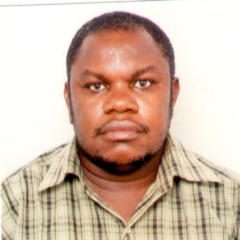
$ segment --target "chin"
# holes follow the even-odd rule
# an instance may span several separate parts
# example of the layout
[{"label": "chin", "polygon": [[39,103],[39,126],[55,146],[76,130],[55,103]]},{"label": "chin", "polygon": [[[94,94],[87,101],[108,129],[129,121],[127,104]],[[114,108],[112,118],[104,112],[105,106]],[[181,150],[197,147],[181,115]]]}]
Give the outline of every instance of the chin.
[{"label": "chin", "polygon": [[112,174],[121,175],[125,175],[134,172],[142,167],[152,159],[155,157],[156,153],[148,153],[148,152],[136,154],[137,150],[131,152],[127,151],[116,151],[118,152],[109,151],[109,154],[99,154],[99,152],[95,154],[93,152],[83,148],[79,142],[78,143],[78,148],[79,154],[86,158],[88,160],[95,165],[105,171]]}]

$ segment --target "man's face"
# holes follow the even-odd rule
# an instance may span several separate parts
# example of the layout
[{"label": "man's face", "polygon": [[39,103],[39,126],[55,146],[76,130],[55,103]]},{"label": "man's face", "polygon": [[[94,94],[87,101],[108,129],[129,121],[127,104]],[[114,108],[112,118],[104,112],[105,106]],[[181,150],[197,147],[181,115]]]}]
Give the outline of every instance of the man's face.
[{"label": "man's face", "polygon": [[[171,85],[169,65],[162,53],[160,48],[146,31],[137,29],[133,31],[119,31],[115,32],[105,31],[87,36],[82,45],[78,53],[77,58],[71,69],[70,87],[66,82],[65,89],[65,96],[70,114],[70,120],[74,125],[75,132],[80,148],[80,158],[84,157],[81,152],[85,152],[89,156],[100,159],[104,162],[113,163],[123,170],[127,170],[131,169],[131,164],[148,155],[153,155],[160,151],[169,128],[172,113],[171,100],[174,106],[178,93],[179,89],[178,79],[174,79],[171,92]],[[69,94],[69,89],[71,93],[71,100]]]}]

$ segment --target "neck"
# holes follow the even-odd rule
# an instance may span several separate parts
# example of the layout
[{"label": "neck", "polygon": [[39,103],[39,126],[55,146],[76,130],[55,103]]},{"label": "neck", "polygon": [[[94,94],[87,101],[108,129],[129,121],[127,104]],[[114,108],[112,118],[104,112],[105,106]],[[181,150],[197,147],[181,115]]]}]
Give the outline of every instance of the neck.
[{"label": "neck", "polygon": [[159,164],[162,156],[163,148],[161,148],[159,152],[148,162],[140,168],[133,172],[125,175],[117,175],[109,173],[95,165],[82,155],[80,154],[81,163],[84,175],[85,175],[86,183],[90,188],[98,194],[103,201],[111,207],[122,216],[125,221],[129,220],[134,212],[138,204],[141,200],[150,186],[155,181],[158,169]]}]

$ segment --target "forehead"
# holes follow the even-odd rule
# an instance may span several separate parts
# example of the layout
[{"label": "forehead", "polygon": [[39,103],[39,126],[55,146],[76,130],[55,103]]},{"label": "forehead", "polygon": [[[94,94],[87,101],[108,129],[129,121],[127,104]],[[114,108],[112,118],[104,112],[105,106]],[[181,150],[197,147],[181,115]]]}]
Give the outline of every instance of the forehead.
[{"label": "forehead", "polygon": [[167,61],[165,57],[163,56],[161,48],[145,30],[141,29],[130,29],[132,30],[104,31],[88,35],[84,40],[77,54],[75,63],[73,64],[73,68],[77,67],[84,71],[84,67],[91,69],[113,71],[120,73],[125,73],[133,70],[137,68],[143,68],[150,65],[154,65],[169,71],[169,66]]},{"label": "forehead", "polygon": [[[137,55],[137,53],[143,53],[143,50],[147,50],[147,52],[151,52],[155,55],[159,54],[162,55],[161,46],[157,44],[149,34],[144,29],[134,28],[135,29],[113,31],[105,30],[98,33],[93,33],[87,36],[84,40],[81,47],[78,51],[78,57],[80,54],[83,58],[87,54],[94,53],[98,53],[95,51],[102,51],[103,55],[108,51],[112,52],[116,50],[124,52],[128,52]],[[156,49],[158,49],[157,51],[156,53]]]}]

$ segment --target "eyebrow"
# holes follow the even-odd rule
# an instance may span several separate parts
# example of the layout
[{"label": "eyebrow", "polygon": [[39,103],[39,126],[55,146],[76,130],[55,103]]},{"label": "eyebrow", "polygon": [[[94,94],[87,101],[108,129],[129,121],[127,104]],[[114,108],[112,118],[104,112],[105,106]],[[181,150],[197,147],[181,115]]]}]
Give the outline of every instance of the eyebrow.
[{"label": "eyebrow", "polygon": [[157,69],[152,65],[147,67],[146,67],[142,69],[138,70],[132,74],[131,79],[135,79],[140,76],[144,74],[144,73],[151,72]]},{"label": "eyebrow", "polygon": [[[152,65],[150,66],[148,66],[142,69],[140,69],[134,72],[131,76],[131,80],[135,79],[144,74],[144,73],[151,72],[157,69]],[[94,72],[88,69],[87,69],[83,72],[82,77],[92,76],[102,81],[107,81],[107,78],[103,75],[99,73]]]},{"label": "eyebrow", "polygon": [[87,69],[83,72],[82,77],[92,76],[99,79],[103,81],[107,81],[107,80],[102,74],[98,73],[96,73]]}]

